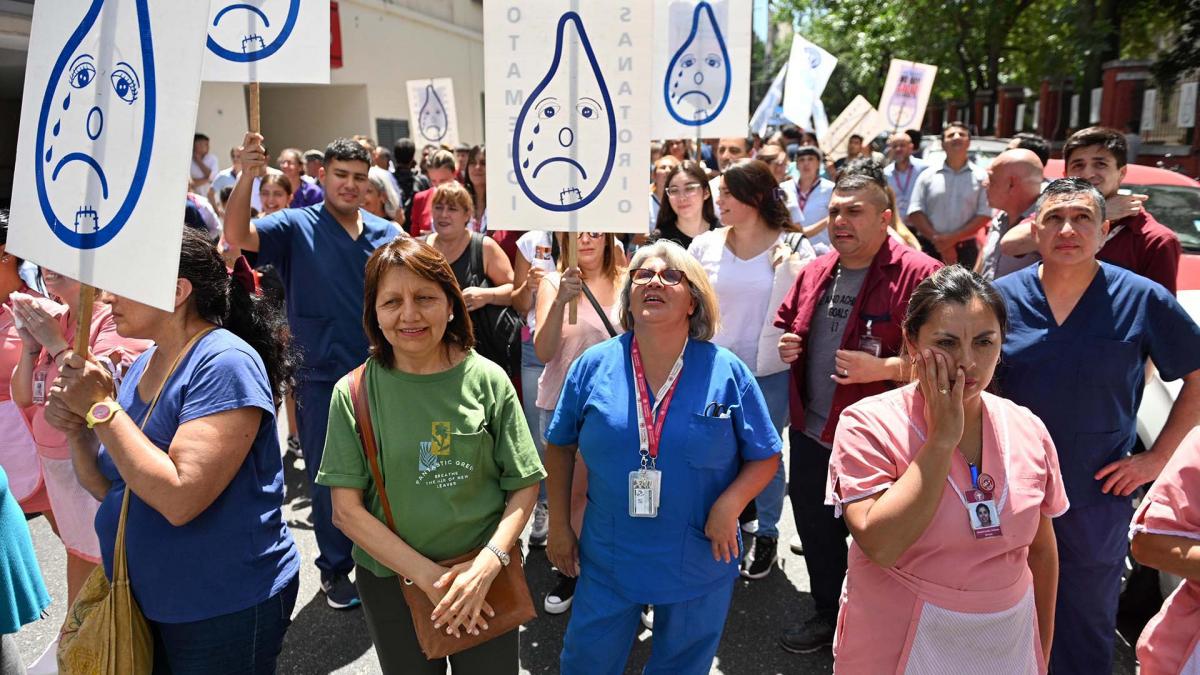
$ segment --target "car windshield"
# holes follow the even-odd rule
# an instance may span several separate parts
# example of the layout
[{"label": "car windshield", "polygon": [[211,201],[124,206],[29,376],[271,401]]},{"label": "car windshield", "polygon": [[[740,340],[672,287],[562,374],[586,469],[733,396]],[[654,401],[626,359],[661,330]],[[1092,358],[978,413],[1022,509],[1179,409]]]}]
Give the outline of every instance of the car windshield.
[{"label": "car windshield", "polygon": [[1131,186],[1132,190],[1149,195],[1144,207],[1162,224],[1177,233],[1183,250],[1194,253],[1200,253],[1200,188],[1184,186],[1175,186],[1153,185]]}]

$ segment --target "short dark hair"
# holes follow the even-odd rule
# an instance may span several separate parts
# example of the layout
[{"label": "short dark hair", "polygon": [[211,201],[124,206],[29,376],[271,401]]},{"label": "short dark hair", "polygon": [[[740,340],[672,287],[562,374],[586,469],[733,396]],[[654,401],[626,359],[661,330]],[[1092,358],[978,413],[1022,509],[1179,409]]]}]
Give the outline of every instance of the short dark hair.
[{"label": "short dark hair", "polygon": [[978,299],[991,309],[999,324],[1002,340],[1007,328],[1007,312],[1005,301],[992,285],[980,276],[959,265],[950,265],[940,269],[920,283],[911,295],[903,325],[904,333],[908,341],[914,342],[920,330],[938,307],[951,302],[965,306],[973,299]]},{"label": "short dark hair", "polygon": [[1043,167],[1048,163],[1051,153],[1049,142],[1043,137],[1035,133],[1029,132],[1020,132],[1013,136],[1013,139],[1017,141],[1018,148],[1032,151],[1041,160]]},{"label": "short dark hair", "polygon": [[947,123],[942,129],[941,136],[944,139],[946,132],[953,128],[959,128],[966,132],[969,137],[971,134],[970,128],[963,122],[955,120]]},{"label": "short dark hair", "polygon": [[743,159],[735,162],[722,174],[724,183],[731,196],[740,202],[756,208],[766,225],[773,230],[791,231],[795,229],[782,192],[769,166],[758,159]]},{"label": "short dark hair", "polygon": [[369,167],[373,163],[369,151],[361,144],[355,140],[344,138],[338,138],[328,145],[324,154],[324,164],[328,167],[333,161],[352,162],[361,162]]},{"label": "short dark hair", "polygon": [[1040,213],[1043,206],[1050,198],[1058,196],[1072,196],[1082,194],[1088,195],[1093,201],[1098,210],[1101,222],[1106,218],[1106,199],[1098,189],[1085,179],[1077,177],[1068,177],[1054,180],[1049,183],[1040,196],[1036,204],[1036,212]]},{"label": "short dark hair", "polygon": [[919,152],[923,136],[919,130],[913,129],[910,129],[903,131],[912,141],[915,150]]},{"label": "short dark hair", "polygon": [[784,139],[798,142],[803,141],[804,133],[798,126],[791,124],[786,124],[778,131]]},{"label": "short dark hair", "polygon": [[1128,160],[1127,144],[1123,133],[1112,128],[1097,126],[1093,126],[1076,132],[1069,137],[1063,147],[1063,163],[1069,163],[1071,154],[1077,150],[1088,147],[1097,146],[1111,153],[1114,157],[1118,168],[1124,167]]},{"label": "short dark hair", "polygon": [[864,170],[862,166],[855,172],[843,171],[835,186],[834,192],[851,193],[866,191],[870,192],[877,197],[875,201],[881,212],[889,208],[891,203],[885,183],[881,186],[873,172]]},{"label": "short dark hair", "polygon": [[848,140],[858,139],[860,142],[864,140],[864,137],[860,134],[856,133],[852,133],[848,138]]},{"label": "short dark hair", "polygon": [[429,158],[426,167],[426,171],[434,169],[442,169],[449,170],[453,172],[457,172],[457,161],[454,152],[447,150],[436,150]]},{"label": "short dark hair", "polygon": [[402,138],[395,142],[393,150],[393,157],[398,166],[409,168],[413,162],[416,154],[416,147],[414,142],[408,138]]},{"label": "short dark hair", "polygon": [[210,141],[210,139],[207,135],[200,133],[196,133],[194,136],[194,142],[199,141]]},{"label": "short dark hair", "polygon": [[388,369],[395,368],[394,351],[380,327],[375,306],[380,283],[389,269],[406,268],[421,278],[438,284],[447,297],[453,318],[448,323],[442,342],[467,350],[475,346],[472,323],[460,288],[453,271],[443,255],[427,243],[410,237],[401,237],[377,249],[368,260],[365,271],[365,289],[363,311],[363,324],[370,346],[370,355]]},{"label": "short dark hair", "polygon": [[7,239],[9,220],[9,209],[5,208],[0,208],[0,245],[6,245]]},{"label": "short dark hair", "polygon": [[797,146],[795,151],[793,154],[794,160],[804,156],[813,156],[817,158],[819,162],[823,160],[823,154],[818,146],[800,145],[802,146]]}]

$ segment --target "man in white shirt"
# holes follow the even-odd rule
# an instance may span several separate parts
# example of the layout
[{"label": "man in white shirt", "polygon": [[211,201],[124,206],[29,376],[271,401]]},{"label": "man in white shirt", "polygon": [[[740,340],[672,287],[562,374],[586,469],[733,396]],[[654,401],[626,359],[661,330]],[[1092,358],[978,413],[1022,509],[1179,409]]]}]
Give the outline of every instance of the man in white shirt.
[{"label": "man in white shirt", "polygon": [[[233,188],[242,170],[238,147],[233,147],[230,152],[231,166],[227,169],[218,172],[212,182],[212,188],[214,199],[212,203],[223,216],[224,204],[221,198],[222,191],[226,188]],[[251,205],[254,210],[260,212],[262,208],[259,190],[261,179],[256,177],[253,185],[251,197]]]},{"label": "man in white shirt", "polygon": [[899,132],[889,137],[889,149],[893,162],[883,169],[885,177],[896,198],[896,206],[902,221],[908,224],[907,212],[914,187],[917,179],[929,165],[925,161],[913,156],[914,148],[911,137],[907,133]]},{"label": "man in white shirt", "polygon": [[219,168],[218,158],[210,150],[210,140],[206,135],[198,133],[194,136],[192,159],[191,160],[189,190],[194,193],[207,198],[212,187],[212,181],[217,175]]}]

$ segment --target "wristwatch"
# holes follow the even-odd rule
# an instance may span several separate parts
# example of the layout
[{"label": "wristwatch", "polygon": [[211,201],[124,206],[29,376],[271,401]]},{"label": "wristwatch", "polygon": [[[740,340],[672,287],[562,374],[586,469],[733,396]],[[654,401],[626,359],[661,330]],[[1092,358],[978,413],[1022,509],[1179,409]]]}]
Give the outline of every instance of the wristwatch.
[{"label": "wristwatch", "polygon": [[511,559],[508,553],[503,551],[498,547],[490,543],[485,546],[485,548],[495,554],[503,566],[506,567],[511,563]]},{"label": "wristwatch", "polygon": [[124,410],[116,401],[101,401],[92,405],[86,416],[87,427],[92,430],[96,425],[110,422],[118,411]]}]

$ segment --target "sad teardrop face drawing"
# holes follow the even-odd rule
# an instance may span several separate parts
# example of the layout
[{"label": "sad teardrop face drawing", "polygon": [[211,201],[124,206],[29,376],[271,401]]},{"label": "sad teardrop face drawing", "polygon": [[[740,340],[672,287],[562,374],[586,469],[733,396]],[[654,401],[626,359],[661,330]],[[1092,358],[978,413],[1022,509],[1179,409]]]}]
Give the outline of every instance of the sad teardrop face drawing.
[{"label": "sad teardrop face drawing", "polygon": [[289,39],[297,22],[300,9],[300,0],[256,0],[244,1],[216,0],[212,6],[220,8],[214,16],[208,33],[207,47],[214,54],[232,62],[245,63],[262,60],[276,53]]},{"label": "sad teardrop face drawing", "polygon": [[729,98],[731,87],[730,59],[727,47],[713,8],[708,1],[700,1],[691,13],[691,25],[678,49],[671,58],[664,82],[664,93],[667,109],[676,121],[689,126],[698,126],[712,122],[723,110]]},{"label": "sad teardrop face drawing", "polygon": [[[546,75],[528,97],[517,119],[513,139],[513,163],[518,183],[528,198],[543,209],[560,212],[574,211],[592,202],[603,190],[613,169],[616,153],[617,129],[611,96],[580,16],[575,12],[567,12],[558,20],[554,55]],[[571,81],[571,61],[577,63],[575,83]]]},{"label": "sad teardrop face drawing", "polygon": [[35,183],[44,218],[61,241],[80,250],[103,246],[120,232],[137,205],[151,160],[155,131],[156,89],[152,31],[147,0],[135,0],[132,13],[128,4],[109,0],[94,0],[65,44],[52,67],[40,108],[35,157]]},{"label": "sad teardrop face drawing", "polygon": [[418,131],[425,140],[436,143],[442,140],[448,133],[448,115],[440,96],[431,82],[425,88],[422,95],[424,99],[419,114],[419,120]]}]

